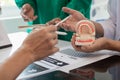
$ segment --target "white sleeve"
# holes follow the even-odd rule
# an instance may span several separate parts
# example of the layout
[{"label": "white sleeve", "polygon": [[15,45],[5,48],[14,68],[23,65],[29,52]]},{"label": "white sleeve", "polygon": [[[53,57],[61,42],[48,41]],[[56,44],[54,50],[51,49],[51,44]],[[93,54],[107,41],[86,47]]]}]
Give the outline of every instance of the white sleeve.
[{"label": "white sleeve", "polygon": [[107,20],[99,22],[102,26],[104,30],[104,37],[112,39],[114,39],[115,35],[115,27],[116,27],[112,20],[110,19]]},{"label": "white sleeve", "polygon": [[104,37],[111,38],[109,39],[114,39],[116,30],[116,7],[112,5],[115,5],[117,3],[113,0],[110,0],[107,7],[108,9],[108,13],[109,11],[110,18],[104,21],[100,22],[99,22],[102,26],[104,30]]}]

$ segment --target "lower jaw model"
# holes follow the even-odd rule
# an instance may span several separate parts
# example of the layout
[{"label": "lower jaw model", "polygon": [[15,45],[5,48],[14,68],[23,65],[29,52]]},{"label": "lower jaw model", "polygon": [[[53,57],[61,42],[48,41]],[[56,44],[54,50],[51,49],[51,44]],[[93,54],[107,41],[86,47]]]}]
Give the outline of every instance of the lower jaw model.
[{"label": "lower jaw model", "polygon": [[76,26],[76,36],[75,45],[80,46],[84,45],[88,45],[92,44],[95,40],[95,26],[94,25],[91,21],[87,20],[82,20],[78,22]]}]

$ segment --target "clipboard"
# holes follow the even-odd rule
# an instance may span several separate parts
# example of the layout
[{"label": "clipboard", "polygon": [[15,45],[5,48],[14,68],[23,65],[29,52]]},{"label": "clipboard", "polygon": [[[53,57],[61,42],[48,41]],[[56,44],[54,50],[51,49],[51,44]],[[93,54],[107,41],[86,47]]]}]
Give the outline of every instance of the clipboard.
[{"label": "clipboard", "polygon": [[0,49],[6,48],[12,46],[12,45],[8,37],[7,33],[4,28],[4,27],[0,21]]}]

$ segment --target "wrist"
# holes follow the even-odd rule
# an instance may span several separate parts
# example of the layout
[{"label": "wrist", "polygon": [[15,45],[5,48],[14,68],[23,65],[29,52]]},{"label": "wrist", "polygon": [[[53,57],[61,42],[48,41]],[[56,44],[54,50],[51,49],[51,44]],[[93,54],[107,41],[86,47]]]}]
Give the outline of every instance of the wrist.
[{"label": "wrist", "polygon": [[24,46],[22,46],[18,48],[18,53],[21,58],[23,58],[23,60],[27,61],[29,64],[33,62],[34,62],[34,58],[32,52],[33,54],[32,50],[31,50],[28,48]]},{"label": "wrist", "polygon": [[104,49],[111,50],[112,48],[111,40],[112,42],[112,40],[106,38],[105,40],[106,44],[106,48]]}]

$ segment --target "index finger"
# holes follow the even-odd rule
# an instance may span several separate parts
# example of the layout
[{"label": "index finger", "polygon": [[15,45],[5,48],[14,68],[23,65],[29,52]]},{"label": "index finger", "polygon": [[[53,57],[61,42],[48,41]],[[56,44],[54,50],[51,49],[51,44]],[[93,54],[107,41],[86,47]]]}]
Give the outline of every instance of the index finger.
[{"label": "index finger", "polygon": [[24,11],[25,12],[29,11],[31,7],[29,4],[24,4],[22,7],[22,8]]},{"label": "index finger", "polygon": [[78,11],[65,7],[63,7],[62,10],[67,13],[72,15]]},{"label": "index finger", "polygon": [[71,17],[73,17],[77,20],[81,20],[84,19],[82,20],[86,19],[84,15],[80,12],[73,9],[67,8],[68,7],[63,7],[62,10],[67,13],[71,15],[73,16]]},{"label": "index finger", "polygon": [[51,25],[45,28],[49,31],[47,32],[53,32],[57,31],[57,27],[53,25]]}]

